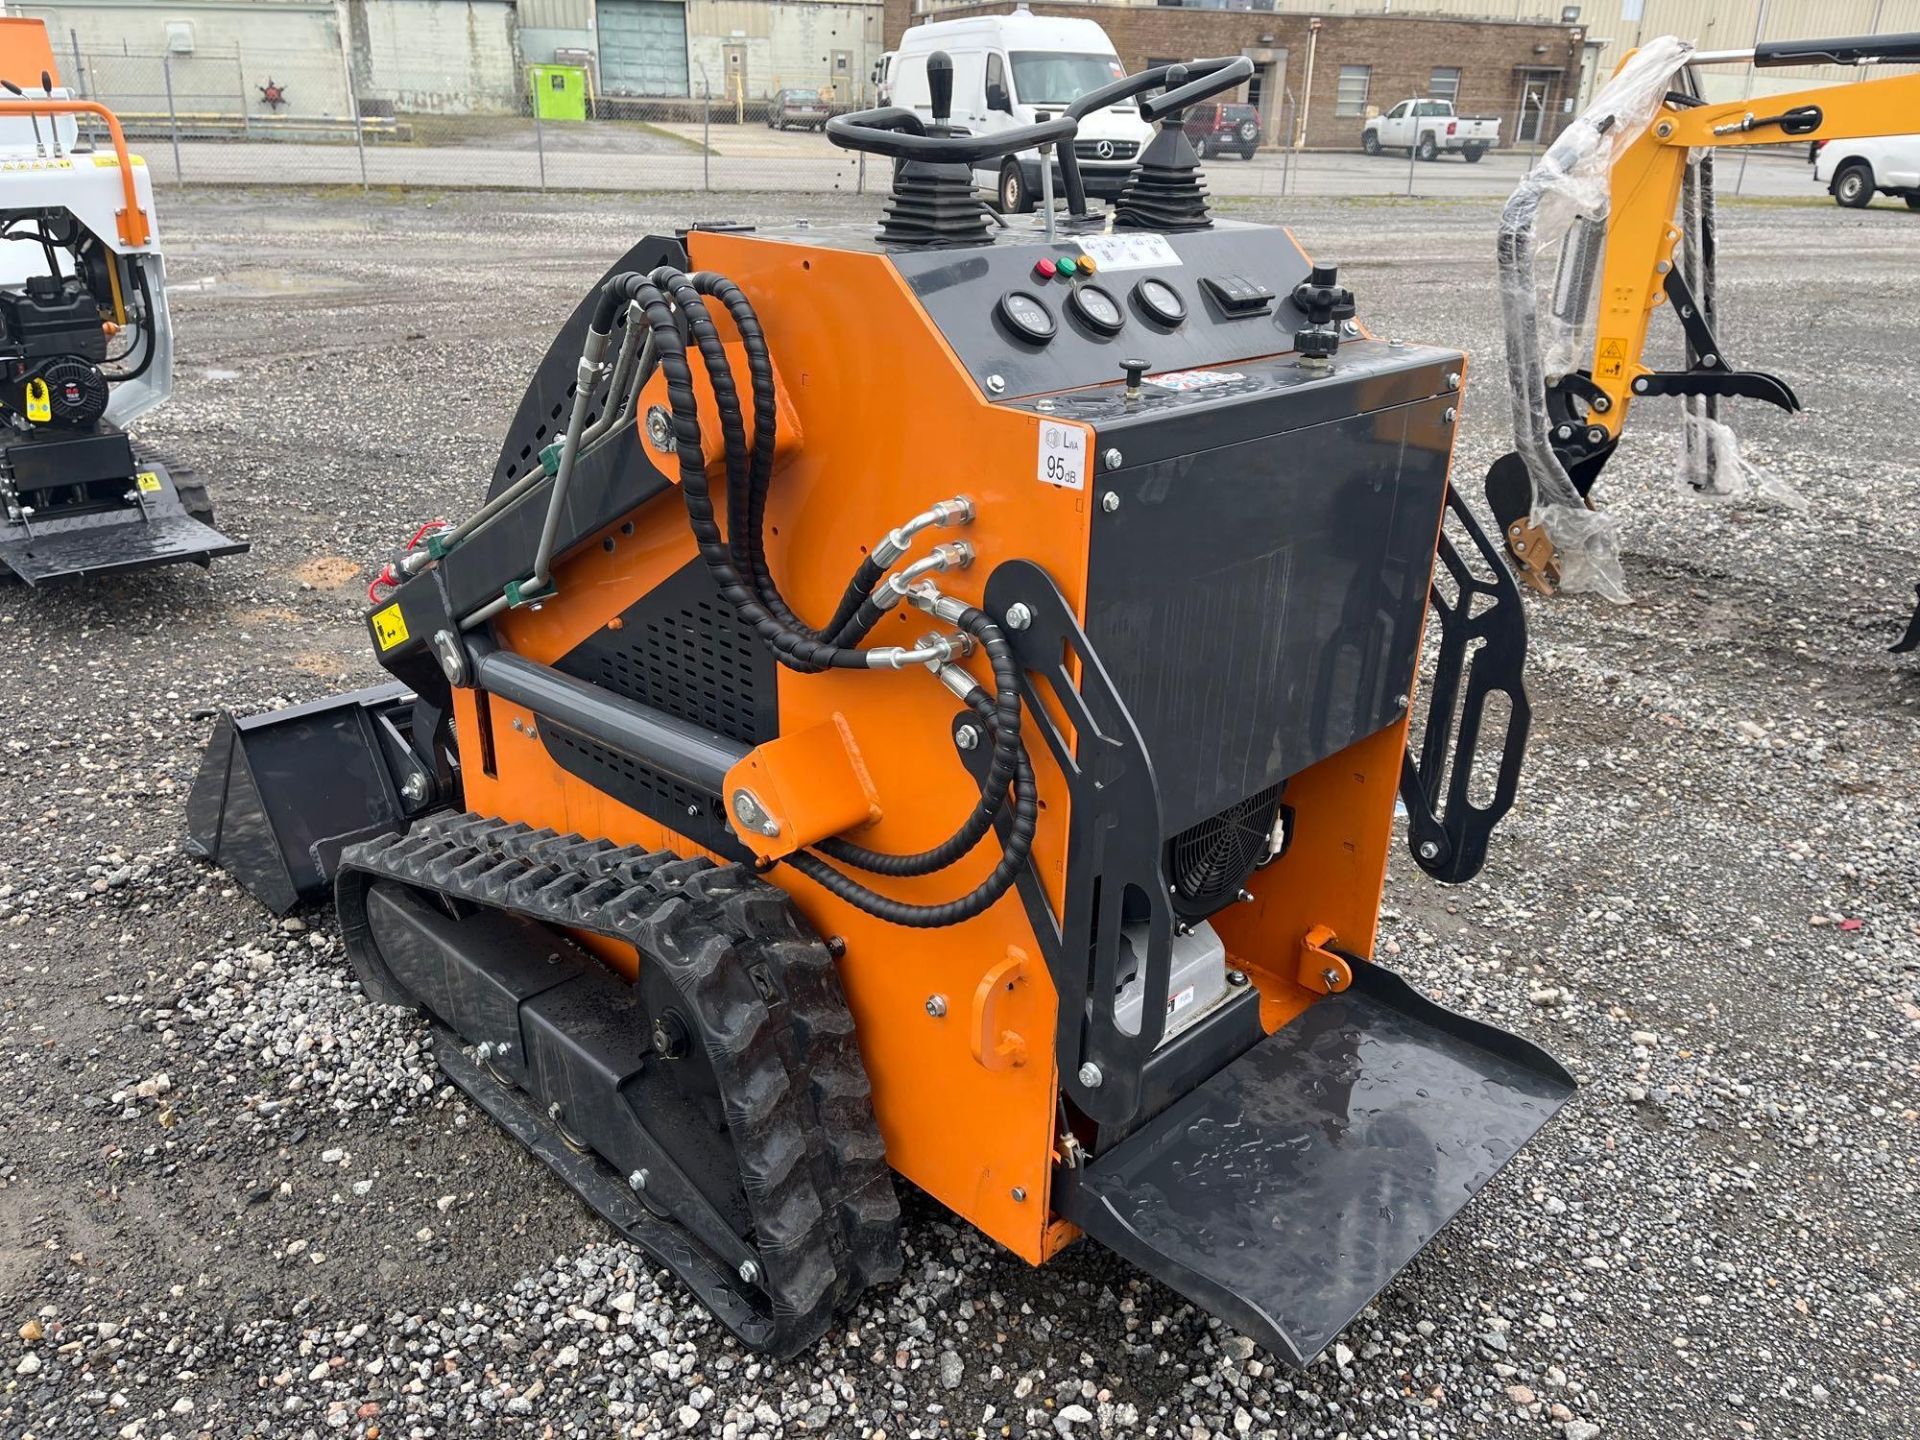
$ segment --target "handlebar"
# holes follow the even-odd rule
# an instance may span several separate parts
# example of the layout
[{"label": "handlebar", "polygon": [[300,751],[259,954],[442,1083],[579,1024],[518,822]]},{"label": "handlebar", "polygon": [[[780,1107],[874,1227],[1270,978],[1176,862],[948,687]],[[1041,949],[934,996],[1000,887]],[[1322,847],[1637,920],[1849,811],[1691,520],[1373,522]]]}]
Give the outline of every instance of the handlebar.
[{"label": "handlebar", "polygon": [[[1139,107],[1142,118],[1153,124],[1199,101],[1245,82],[1253,73],[1253,61],[1246,56],[1236,56],[1154,66],[1078,97],[1062,114],[1076,122],[1092,112],[1151,90],[1172,78],[1178,87],[1152,100],[1142,100]],[[1062,176],[1070,215],[1083,217],[1087,212],[1084,186],[1072,145],[1061,147]]]},{"label": "handlebar", "polygon": [[[921,160],[939,163],[971,163],[1039,146],[1071,141],[1077,130],[1077,120],[1065,117],[988,135],[929,135],[925,123],[914,111],[896,106],[845,114],[829,120],[825,131],[830,142],[840,147],[905,160]],[[1071,144],[1063,144],[1063,154],[1070,152]]]}]

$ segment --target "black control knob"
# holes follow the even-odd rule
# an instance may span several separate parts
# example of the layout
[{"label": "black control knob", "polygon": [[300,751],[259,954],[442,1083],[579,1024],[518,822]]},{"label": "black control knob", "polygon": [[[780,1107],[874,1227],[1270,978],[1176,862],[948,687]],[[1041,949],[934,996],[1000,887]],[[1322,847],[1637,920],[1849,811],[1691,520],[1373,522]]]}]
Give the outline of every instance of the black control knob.
[{"label": "black control knob", "polygon": [[1329,360],[1338,350],[1340,338],[1337,322],[1351,319],[1357,311],[1352,291],[1338,285],[1338,266],[1317,264],[1312,267],[1308,278],[1295,287],[1292,296],[1293,304],[1306,316],[1307,326],[1294,333],[1294,348],[1304,358],[1315,362]]},{"label": "black control knob", "polygon": [[950,117],[954,78],[952,60],[945,51],[935,51],[928,58],[926,66],[932,116],[936,126],[945,127]]},{"label": "black control knob", "polygon": [[1145,359],[1125,359],[1120,363],[1126,376],[1126,394],[1128,398],[1137,398],[1141,392],[1143,377],[1149,365]]}]

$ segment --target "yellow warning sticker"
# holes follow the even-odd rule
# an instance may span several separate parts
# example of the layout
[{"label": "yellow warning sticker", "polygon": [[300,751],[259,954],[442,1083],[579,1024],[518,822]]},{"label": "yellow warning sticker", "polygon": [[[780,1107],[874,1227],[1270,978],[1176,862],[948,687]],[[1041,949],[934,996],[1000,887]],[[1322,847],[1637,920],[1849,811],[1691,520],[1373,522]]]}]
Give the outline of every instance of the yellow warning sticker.
[{"label": "yellow warning sticker", "polygon": [[150,471],[144,471],[136,473],[136,481],[139,491],[143,493],[156,493],[162,489],[162,484],[157,473]]},{"label": "yellow warning sticker", "polygon": [[1604,338],[1599,342],[1596,376],[1607,378],[1618,378],[1623,372],[1627,349],[1626,342],[1619,338]]},{"label": "yellow warning sticker", "polygon": [[400,604],[396,602],[373,614],[371,621],[373,632],[380,650],[384,653],[409,640],[409,633]]},{"label": "yellow warning sticker", "polygon": [[36,423],[48,423],[51,419],[50,395],[46,381],[38,376],[28,381],[25,390],[26,410],[28,421]]}]

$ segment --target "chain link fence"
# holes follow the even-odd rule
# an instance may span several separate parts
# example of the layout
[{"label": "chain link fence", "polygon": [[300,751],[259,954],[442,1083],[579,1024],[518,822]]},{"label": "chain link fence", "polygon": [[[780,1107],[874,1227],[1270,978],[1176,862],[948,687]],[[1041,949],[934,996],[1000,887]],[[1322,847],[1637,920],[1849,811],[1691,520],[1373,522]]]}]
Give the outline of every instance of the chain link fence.
[{"label": "chain link fence", "polygon": [[[696,66],[690,96],[646,97],[601,92],[583,67],[504,67],[478,87],[471,72],[426,54],[382,64],[377,82],[356,81],[347,53],[322,47],[175,54],[90,51],[71,38],[59,48],[70,85],[118,113],[128,137],[162,185],[279,185],[449,189],[855,193],[886,189],[890,166],[831,146],[823,131],[828,117],[875,102],[865,88],[802,77],[757,94],[708,88]],[[1567,118],[1557,95],[1518,82],[1507,90],[1459,94],[1457,115],[1497,121],[1499,142],[1472,161],[1443,127],[1431,157],[1405,142],[1364,152],[1365,109],[1305,116],[1291,93],[1260,107],[1260,146],[1248,159],[1237,143],[1212,144],[1196,115],[1188,129],[1206,154],[1208,189],[1221,201],[1295,196],[1504,197]],[[1757,164],[1759,193],[1811,193],[1811,181],[1781,165]],[[1724,188],[1730,194],[1750,186],[1744,163]],[[1320,143],[1310,150],[1296,144],[1308,127]]]}]

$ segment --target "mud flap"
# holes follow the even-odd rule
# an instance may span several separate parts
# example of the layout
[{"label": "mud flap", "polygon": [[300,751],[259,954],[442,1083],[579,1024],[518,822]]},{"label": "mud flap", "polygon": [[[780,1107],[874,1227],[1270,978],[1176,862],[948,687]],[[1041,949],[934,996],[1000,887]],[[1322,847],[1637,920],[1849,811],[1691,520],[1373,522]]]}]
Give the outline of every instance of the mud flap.
[{"label": "mud flap", "polygon": [[16,533],[0,543],[0,562],[31,587],[65,577],[104,575],[190,561],[206,566],[215,558],[248,551],[247,542],[234,541],[185,513],[142,518],[137,511],[116,511],[92,524],[48,524],[31,537]]},{"label": "mud flap", "polygon": [[[339,851],[346,843],[399,830],[433,793],[432,781],[405,740],[414,697],[400,684],[387,684],[284,710],[246,717],[220,714],[188,799],[189,851],[225,869],[276,915],[329,897]],[[411,780],[420,795],[418,803],[402,792]]]},{"label": "mud flap", "polygon": [[1361,961],[1350,989],[1323,998],[1105,1154],[1055,1175],[1054,1206],[1088,1234],[1297,1368],[1310,1363],[1575,1092],[1572,1077],[1547,1052],[1507,1032],[1455,1014],[1426,999],[1392,972]]}]

